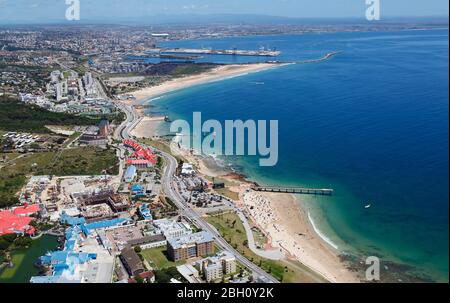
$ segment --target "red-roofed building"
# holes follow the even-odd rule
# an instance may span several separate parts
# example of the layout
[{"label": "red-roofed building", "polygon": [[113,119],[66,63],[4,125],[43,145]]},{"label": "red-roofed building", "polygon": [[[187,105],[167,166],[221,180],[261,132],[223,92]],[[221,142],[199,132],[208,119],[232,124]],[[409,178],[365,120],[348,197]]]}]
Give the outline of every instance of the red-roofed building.
[{"label": "red-roofed building", "polygon": [[33,218],[14,214],[13,212],[8,210],[4,211],[0,211],[0,235],[11,234],[15,233],[18,234],[26,234],[33,235],[36,229],[29,224],[35,219]]},{"label": "red-roofed building", "polygon": [[123,141],[124,145],[131,148],[135,151],[130,157],[131,159],[129,160],[144,160],[148,161],[151,165],[155,165],[157,162],[157,156],[152,149],[145,149],[140,145],[136,142],[132,140],[127,139]]},{"label": "red-roofed building", "polygon": [[13,214],[17,216],[29,216],[33,214],[38,213],[40,210],[40,208],[38,204],[34,204],[30,205],[26,204],[25,205],[20,207],[15,207],[17,208],[13,209]]},{"label": "red-roofed building", "polygon": [[31,235],[35,233],[35,228],[29,225],[35,219],[29,216],[36,213],[40,212],[40,208],[38,204],[34,204],[30,205],[26,204],[25,205],[18,207],[11,210],[0,210],[0,235],[16,233],[21,234],[27,234]]}]

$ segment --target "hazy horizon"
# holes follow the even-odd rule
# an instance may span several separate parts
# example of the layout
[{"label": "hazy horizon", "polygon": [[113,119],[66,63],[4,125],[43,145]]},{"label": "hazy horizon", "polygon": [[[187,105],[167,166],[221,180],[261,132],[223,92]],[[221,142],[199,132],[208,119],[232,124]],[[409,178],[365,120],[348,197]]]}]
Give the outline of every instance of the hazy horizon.
[{"label": "hazy horizon", "polygon": [[[81,20],[76,22],[83,23],[89,22],[96,23],[132,22],[153,24],[158,23],[171,23],[176,22],[177,18],[184,22],[191,16],[198,16],[202,19],[208,19],[208,16],[228,16],[230,20],[234,15],[239,23],[239,16],[254,16],[256,21],[266,19],[279,19],[279,21],[296,21],[312,19],[364,19],[366,8],[365,0],[346,0],[339,3],[334,0],[233,0],[222,1],[198,0],[154,0],[150,1],[142,0],[128,0],[125,4],[118,0],[80,0],[81,6]],[[65,13],[68,6],[64,0],[0,0],[0,24],[28,24],[65,22]],[[381,0],[381,18],[386,21],[398,19],[448,18],[448,12],[449,6],[447,0],[431,0],[426,2],[419,0]],[[252,22],[252,18],[243,21]],[[187,20],[194,23],[198,20]]]}]

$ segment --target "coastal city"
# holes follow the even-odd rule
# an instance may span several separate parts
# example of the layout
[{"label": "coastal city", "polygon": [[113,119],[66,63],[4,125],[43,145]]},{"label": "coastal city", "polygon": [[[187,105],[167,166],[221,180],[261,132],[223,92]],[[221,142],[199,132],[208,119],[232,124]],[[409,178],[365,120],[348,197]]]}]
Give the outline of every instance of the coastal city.
[{"label": "coastal city", "polygon": [[[374,93],[373,99],[359,98],[350,86],[358,82],[353,77],[395,69],[402,50],[418,43],[415,35],[431,35],[431,46],[444,48],[441,38],[448,35],[448,21],[356,22],[337,22],[333,25],[319,22],[296,23],[288,18],[254,24],[250,21],[232,24],[216,22],[206,25],[187,23],[115,25],[106,23],[40,24],[0,24],[0,283],[205,284],[361,283],[441,282],[447,268],[438,255],[429,268],[424,257],[432,248],[411,257],[404,252],[416,235],[423,242],[434,238],[416,231],[416,220],[410,225],[399,225],[398,217],[415,218],[412,210],[383,206],[380,190],[390,190],[386,197],[403,202],[407,191],[395,186],[398,171],[387,167],[399,157],[406,157],[395,144],[409,144],[413,153],[423,151],[405,138],[407,131],[396,124],[389,124],[387,140],[375,139],[383,123],[370,115],[383,106],[377,102],[385,96]],[[224,157],[214,154],[198,154],[194,148],[183,145],[186,133],[169,131],[174,120],[192,117],[192,111],[201,111],[227,121],[228,116],[248,119],[267,116],[280,122],[280,158],[278,170],[265,169],[246,157]],[[399,96],[405,82],[417,80],[405,75],[420,67],[408,65],[399,73],[407,79],[391,89]],[[347,145],[367,141],[366,130],[375,143],[366,149],[347,149]],[[395,109],[382,112],[383,117],[400,113],[407,105],[392,102]],[[368,103],[355,105],[355,116],[348,110],[346,101],[363,100]],[[324,101],[334,84],[337,96],[332,105]],[[378,168],[381,162],[385,167],[378,177],[364,170]],[[201,129],[194,137],[221,136]],[[340,155],[333,159],[324,156],[326,149]],[[387,151],[381,149],[385,142],[397,142]],[[351,123],[355,123],[354,135],[345,135]],[[375,58],[376,46],[388,52]],[[394,235],[388,244],[380,244],[387,234]],[[289,125],[298,115],[303,119],[297,125]],[[375,80],[387,86],[388,81],[379,76]],[[358,241],[364,233],[370,234],[367,241]],[[314,131],[304,131],[303,125],[314,126]],[[392,243],[402,243],[401,249],[394,249]],[[437,246],[446,242],[433,240]]]},{"label": "coastal city", "polygon": [[[75,31],[69,28],[0,31],[1,51],[1,101],[19,110],[34,111],[32,124],[15,126],[14,117],[2,117],[2,127],[9,129],[1,132],[2,203],[0,222],[2,280],[10,276],[20,282],[45,283],[274,283],[304,279],[326,281],[322,274],[307,274],[293,256],[287,259],[282,236],[277,246],[269,248],[270,232],[265,232],[261,226],[275,223],[276,217],[270,218],[270,201],[252,190],[250,183],[232,180],[239,176],[231,174],[220,177],[202,170],[203,164],[189,151],[180,149],[176,141],[158,136],[155,130],[158,124],[170,121],[169,116],[148,116],[144,114],[146,107],[139,101],[175,89],[283,65],[276,60],[281,51],[265,49],[251,50],[174,49],[158,47],[158,43],[173,39],[187,39],[204,35],[203,30],[194,30],[186,37],[183,30],[157,35],[142,30],[129,38],[127,30],[116,29],[111,36],[100,29]],[[33,243],[41,241],[50,244],[27,270],[37,274],[17,273],[23,269],[16,253],[33,249]],[[242,64],[196,63],[197,59],[205,55],[237,56],[261,58],[258,63]],[[149,57],[159,62],[148,62]]]}]

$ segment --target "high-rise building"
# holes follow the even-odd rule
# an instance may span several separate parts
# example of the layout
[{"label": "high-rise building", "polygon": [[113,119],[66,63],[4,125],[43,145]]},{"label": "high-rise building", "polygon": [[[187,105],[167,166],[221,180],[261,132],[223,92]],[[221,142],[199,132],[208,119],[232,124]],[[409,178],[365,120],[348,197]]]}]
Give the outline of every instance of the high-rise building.
[{"label": "high-rise building", "polygon": [[62,87],[61,83],[57,83],[59,84],[56,84],[56,99],[58,102],[62,100]]}]

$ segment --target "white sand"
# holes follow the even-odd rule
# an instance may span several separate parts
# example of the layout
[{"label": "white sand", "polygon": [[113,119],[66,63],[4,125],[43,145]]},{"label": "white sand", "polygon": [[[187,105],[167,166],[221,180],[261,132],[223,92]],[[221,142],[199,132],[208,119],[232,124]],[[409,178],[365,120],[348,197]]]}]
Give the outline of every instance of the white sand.
[{"label": "white sand", "polygon": [[268,63],[259,63],[257,64],[233,65],[228,65],[220,66],[210,71],[198,75],[194,75],[171,80],[163,83],[157,86],[150,87],[139,90],[131,94],[136,98],[136,103],[141,103],[141,102],[167,93],[186,88],[201,84],[222,80],[227,78],[239,76],[280,66],[280,64]]},{"label": "white sand", "polygon": [[[246,192],[251,187],[249,183],[237,180],[234,175],[229,181],[238,183],[231,190],[238,192],[241,198],[237,205],[247,208],[255,223],[265,232],[269,239],[272,247],[282,248],[291,258],[299,261],[324,277],[331,282],[360,282],[355,274],[349,271],[339,259],[338,252],[324,242],[314,231],[308,220],[307,214],[299,206],[294,196],[287,194],[275,194]],[[279,66],[279,64],[261,63],[263,64],[235,65],[221,66],[209,72],[198,75],[172,80],[157,86],[143,89],[133,94],[139,104],[146,100],[177,90],[208,82],[224,79]],[[212,172],[205,164],[201,157],[194,156],[189,151],[178,148],[175,144],[171,144],[172,153],[183,157],[195,165],[201,174],[212,176],[218,176],[217,172]],[[151,138],[154,134],[154,129],[147,123],[157,123],[152,118],[142,119],[133,133],[139,137]]]},{"label": "white sand", "polygon": [[136,137],[139,138],[149,138],[151,139],[157,136],[158,136],[157,131],[160,124],[164,121],[164,117],[149,117],[145,116],[141,118],[141,119],[134,129],[131,131],[131,135]]},{"label": "white sand", "polygon": [[243,201],[255,222],[262,230],[264,230],[271,241],[271,246],[281,248],[293,259],[297,260],[321,275],[331,282],[343,283],[356,282],[360,282],[355,274],[349,271],[340,260],[337,251],[327,245],[314,231],[307,218],[306,214],[299,206],[294,196],[287,194],[259,193],[251,192],[243,195]]}]

